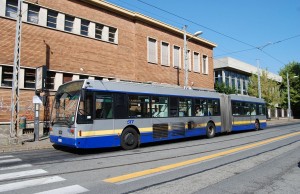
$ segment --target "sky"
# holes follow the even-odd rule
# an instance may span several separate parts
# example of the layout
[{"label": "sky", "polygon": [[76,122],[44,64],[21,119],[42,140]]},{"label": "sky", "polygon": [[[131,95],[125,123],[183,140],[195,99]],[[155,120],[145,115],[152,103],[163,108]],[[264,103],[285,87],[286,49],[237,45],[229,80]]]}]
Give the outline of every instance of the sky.
[{"label": "sky", "polygon": [[231,57],[255,66],[259,64],[261,68],[277,74],[287,64],[294,61],[300,63],[300,0],[201,0],[106,0],[109,2],[129,10],[140,13],[168,24],[177,28],[182,29],[184,25],[187,25],[187,31],[192,34],[198,31],[203,31],[201,37],[218,45],[214,50],[214,58]]}]

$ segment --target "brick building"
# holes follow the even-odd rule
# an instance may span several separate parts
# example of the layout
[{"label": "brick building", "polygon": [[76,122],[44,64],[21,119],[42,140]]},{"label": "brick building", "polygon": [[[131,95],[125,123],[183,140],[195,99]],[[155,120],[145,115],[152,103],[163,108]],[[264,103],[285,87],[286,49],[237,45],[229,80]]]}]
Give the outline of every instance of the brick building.
[{"label": "brick building", "polygon": [[[182,30],[135,12],[129,11],[101,0],[25,0],[22,7],[21,69],[19,83],[21,96],[20,103],[20,116],[26,116],[28,121],[33,119],[32,97],[35,89],[35,69],[40,66],[46,65],[48,69],[47,74],[47,86],[48,92],[42,95],[53,95],[59,85],[72,80],[87,78],[94,79],[112,79],[142,82],[152,82],[184,85],[183,36]],[[9,134],[10,108],[15,36],[15,30],[17,11],[17,0],[0,0],[0,7],[0,105],[0,137]],[[189,85],[199,88],[214,89],[214,83],[213,62],[212,57],[215,44],[202,38],[194,37],[189,40],[188,45]],[[47,106],[41,119],[47,120],[46,116]],[[188,32],[187,37],[193,37]],[[30,129],[30,124],[26,127]]]}]

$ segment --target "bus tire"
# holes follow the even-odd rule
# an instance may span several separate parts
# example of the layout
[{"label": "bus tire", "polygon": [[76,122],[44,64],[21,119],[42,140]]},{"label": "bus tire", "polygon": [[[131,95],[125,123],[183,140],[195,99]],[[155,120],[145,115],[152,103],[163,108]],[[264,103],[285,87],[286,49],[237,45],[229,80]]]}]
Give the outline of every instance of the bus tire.
[{"label": "bus tire", "polygon": [[207,138],[213,138],[215,135],[215,125],[211,122],[209,122],[206,127],[206,134]]},{"label": "bus tire", "polygon": [[121,147],[125,150],[130,150],[134,149],[138,146],[139,140],[139,136],[135,129],[128,127],[130,128],[126,128],[122,133],[121,138]]},{"label": "bus tire", "polygon": [[255,122],[255,129],[256,131],[260,130],[260,123],[258,119],[256,119]]}]

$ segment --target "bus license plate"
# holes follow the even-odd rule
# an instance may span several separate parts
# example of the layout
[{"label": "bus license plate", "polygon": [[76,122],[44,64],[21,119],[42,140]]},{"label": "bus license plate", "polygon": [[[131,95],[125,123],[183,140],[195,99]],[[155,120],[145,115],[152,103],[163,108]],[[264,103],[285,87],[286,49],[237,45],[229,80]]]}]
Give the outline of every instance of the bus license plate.
[{"label": "bus license plate", "polygon": [[61,144],[62,140],[63,139],[58,138],[58,142],[60,142]]}]

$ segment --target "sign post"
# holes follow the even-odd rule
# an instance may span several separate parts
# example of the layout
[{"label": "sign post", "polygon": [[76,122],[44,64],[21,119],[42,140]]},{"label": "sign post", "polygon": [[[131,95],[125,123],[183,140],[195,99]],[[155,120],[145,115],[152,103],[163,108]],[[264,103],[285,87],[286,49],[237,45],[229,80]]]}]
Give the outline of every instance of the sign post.
[{"label": "sign post", "polygon": [[40,93],[44,91],[45,86],[46,82],[46,77],[47,67],[45,66],[41,66],[37,68],[36,69],[36,79],[35,96],[33,96],[33,103],[35,108],[34,113],[34,141],[39,141],[39,105],[42,104],[42,99],[41,101]]},{"label": "sign post", "polygon": [[34,115],[34,141],[38,141],[39,139],[39,105],[43,103],[42,102],[40,98],[41,97],[36,95],[34,96],[33,97],[33,101],[35,109],[34,112],[35,110]]}]

